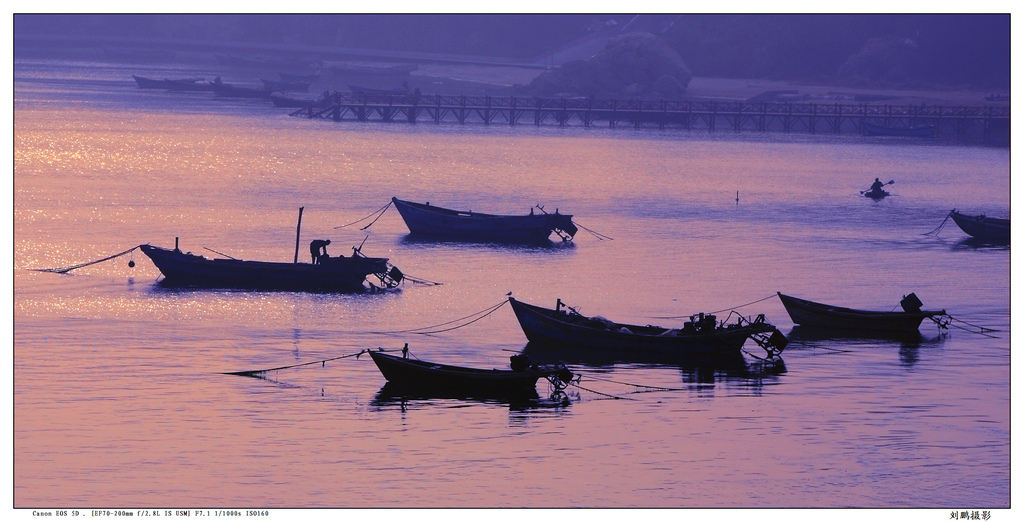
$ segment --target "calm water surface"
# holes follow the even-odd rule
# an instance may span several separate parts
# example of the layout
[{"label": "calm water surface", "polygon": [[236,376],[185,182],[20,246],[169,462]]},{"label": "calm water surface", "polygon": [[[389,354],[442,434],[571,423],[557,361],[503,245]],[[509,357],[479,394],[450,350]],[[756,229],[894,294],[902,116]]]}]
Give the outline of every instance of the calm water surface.
[{"label": "calm water surface", "polygon": [[[176,94],[138,90],[129,76],[192,76],[192,72],[21,60],[15,66],[14,287],[14,507],[93,506],[260,507],[829,507],[995,509],[1010,505],[1010,249],[972,244],[951,222],[932,236],[950,209],[1007,217],[1010,211],[1008,150],[934,145],[902,140],[615,129],[334,123],[292,118],[262,102],[214,100],[209,94]],[[550,307],[558,297],[584,312],[627,322],[676,325],[695,312],[763,314],[792,339],[780,366],[767,366],[748,354],[739,362],[633,361],[576,353],[553,354],[584,377],[563,401],[539,383],[539,399],[520,403],[390,395],[375,365],[366,356],[278,371],[261,380],[220,374],[311,362],[404,343],[421,359],[480,367],[505,367],[512,352],[532,352],[508,305],[465,327],[426,336],[402,332],[469,316],[504,300],[507,295]],[[406,283],[399,291],[373,295],[174,290],[155,284],[160,274],[141,252],[62,275],[30,271],[91,261],[146,243],[217,257],[210,249],[243,259],[291,261],[299,206],[303,208],[301,257],[310,238],[330,238],[332,254],[348,254],[354,245],[440,287]],[[392,208],[366,231],[346,225],[383,206],[393,197],[485,212],[525,213],[536,204],[575,215],[577,222],[614,240],[580,232],[573,244],[534,248],[415,241]],[[796,329],[776,297],[776,291],[847,306],[889,310],[910,292],[966,322],[1000,330],[992,337],[922,324],[920,340],[822,339]],[[876,178],[895,181],[891,197],[877,203],[858,195]]]}]

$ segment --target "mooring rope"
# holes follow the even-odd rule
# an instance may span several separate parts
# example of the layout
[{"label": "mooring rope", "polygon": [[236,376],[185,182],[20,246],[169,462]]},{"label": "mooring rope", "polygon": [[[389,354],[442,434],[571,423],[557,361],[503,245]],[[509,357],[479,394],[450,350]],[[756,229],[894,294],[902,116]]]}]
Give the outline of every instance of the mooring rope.
[{"label": "mooring rope", "polygon": [[62,273],[66,273],[70,271],[106,261],[128,254],[144,245],[140,244],[122,252],[93,261],[65,267],[57,268],[31,269],[31,270],[43,272]]},{"label": "mooring rope", "polygon": [[[453,330],[467,326],[488,316],[509,302],[506,299],[501,302],[479,311],[460,318],[433,325],[404,330],[371,332],[377,334],[399,334],[397,333],[428,334],[439,333]],[[469,321],[450,328],[436,329],[445,326],[469,319],[476,317]]]},{"label": "mooring rope", "polygon": [[403,279],[411,281],[414,283],[421,284],[427,286],[439,286],[444,284],[439,282],[430,281],[425,279],[419,278],[414,277],[407,274],[403,273]]},{"label": "mooring rope", "polygon": [[[263,377],[269,372],[295,368],[317,364],[324,366],[326,362],[353,357],[357,358],[364,353],[369,353],[371,349],[363,349],[356,353],[315,361],[265,369],[230,372],[219,372],[223,375],[231,375],[251,377]],[[375,351],[386,352],[399,350],[387,350],[379,348]]]},{"label": "mooring rope", "polygon": [[606,382],[639,388],[643,388],[662,391],[686,391],[686,388],[672,388],[639,384],[631,383],[599,378],[588,374],[584,374],[589,379]]},{"label": "mooring rope", "polygon": [[365,230],[374,224],[394,202],[390,202],[379,209],[364,217],[360,219],[350,223],[343,225],[334,227],[334,229],[344,228],[355,224],[363,221],[367,219],[376,215],[376,218],[367,225],[359,229],[361,230]]},{"label": "mooring rope", "polygon": [[939,231],[943,228],[947,221],[950,219],[952,212],[950,212],[939,226],[933,230],[929,232],[922,234],[923,235],[929,235],[933,234],[937,235]]},{"label": "mooring rope", "polygon": [[[777,296],[773,294],[768,296],[742,305],[730,307],[720,310],[706,313],[711,314],[716,314],[727,311],[735,312],[735,309],[741,308],[767,300]],[[660,319],[682,319],[691,317],[691,315],[679,316],[653,316],[653,318]],[[737,312],[738,315],[741,315]]]},{"label": "mooring rope", "polygon": [[597,232],[584,226],[577,222],[576,220],[571,221],[578,227],[590,233],[596,237],[600,240],[613,240],[615,239],[605,235]]},{"label": "mooring rope", "polygon": [[[944,322],[938,319],[932,318],[932,319],[940,328],[944,328],[950,326],[972,333],[995,339],[1000,337],[993,335],[984,332],[998,332],[999,330],[975,325],[946,314],[947,321]],[[956,324],[952,324],[953,321],[966,325],[977,330],[973,330]]]},{"label": "mooring rope", "polygon": [[619,400],[637,400],[631,398],[623,397],[605,393],[590,389],[581,386],[577,383],[570,383],[570,385],[574,386],[582,390],[592,393],[600,395]]}]

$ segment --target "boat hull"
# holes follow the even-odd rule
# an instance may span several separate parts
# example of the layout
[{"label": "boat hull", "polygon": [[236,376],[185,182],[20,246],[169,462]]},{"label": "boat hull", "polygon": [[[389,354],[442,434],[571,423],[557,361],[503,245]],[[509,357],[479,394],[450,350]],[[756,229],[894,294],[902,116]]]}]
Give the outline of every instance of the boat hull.
[{"label": "boat hull", "polygon": [[619,351],[623,353],[646,354],[650,353],[684,355],[727,355],[739,353],[745,342],[751,335],[771,332],[776,329],[768,323],[750,323],[746,325],[715,328],[709,331],[690,333],[660,327],[629,325],[612,323],[610,328],[600,321],[586,317],[527,304],[510,297],[512,308],[528,340],[539,345],[558,346],[565,345]]},{"label": "boat hull", "polygon": [[377,351],[370,351],[371,357],[386,380],[395,387],[405,390],[442,394],[461,395],[505,396],[536,393],[536,384],[539,379],[553,373],[549,370],[527,368],[521,371],[503,370],[488,370],[460,367],[404,358]]},{"label": "boat hull", "polygon": [[325,263],[316,265],[305,263],[285,263],[228,259],[209,259],[189,253],[142,244],[141,249],[153,262],[164,276],[163,284],[170,286],[186,286],[210,288],[333,292],[359,292],[365,290],[364,282],[369,274],[383,274],[388,272],[387,258],[339,257],[329,258]]},{"label": "boat hull", "polygon": [[867,311],[828,305],[777,293],[794,323],[798,325],[815,328],[849,331],[884,332],[916,332],[924,319],[939,315],[945,315],[945,311],[893,312]]},{"label": "boat hull", "polygon": [[412,234],[437,238],[470,241],[517,243],[542,243],[548,241],[551,233],[558,230],[573,238],[578,229],[572,222],[572,215],[564,214],[537,214],[518,216],[486,214],[466,211],[459,211],[391,198]]},{"label": "boat hull", "polygon": [[978,239],[988,241],[1003,243],[1010,243],[1010,224],[1008,219],[988,218],[983,215],[975,216],[965,215],[955,211],[951,211],[950,216],[962,231]]}]

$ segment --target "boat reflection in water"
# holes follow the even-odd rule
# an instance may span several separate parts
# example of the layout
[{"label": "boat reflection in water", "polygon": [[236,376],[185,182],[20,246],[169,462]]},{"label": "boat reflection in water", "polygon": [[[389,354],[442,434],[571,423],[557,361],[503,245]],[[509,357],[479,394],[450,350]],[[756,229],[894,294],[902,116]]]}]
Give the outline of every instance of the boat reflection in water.
[{"label": "boat reflection in water", "polygon": [[697,354],[635,351],[636,352],[561,344],[528,342],[522,352],[540,365],[557,361],[568,366],[575,371],[582,371],[582,382],[587,382],[587,374],[580,366],[605,372],[618,367],[666,367],[677,368],[681,371],[683,383],[712,384],[721,380],[752,380],[759,386],[765,377],[775,377],[786,373],[786,367],[781,357],[765,359],[755,357],[749,359],[740,351],[717,354]]},{"label": "boat reflection in water", "polygon": [[[572,403],[565,390],[546,389],[543,396],[536,390],[509,395],[501,395],[473,393],[462,393],[447,391],[432,392],[425,390],[413,390],[388,382],[377,392],[371,402],[372,406],[381,409],[386,409],[397,406],[404,412],[410,409],[416,409],[441,406],[454,407],[463,407],[467,402],[508,407],[512,411],[524,411],[536,409],[566,408]],[[540,387],[545,388],[542,382]]]},{"label": "boat reflection in water", "polygon": [[933,337],[929,337],[916,330],[890,332],[811,327],[798,325],[793,327],[787,336],[795,346],[801,346],[807,348],[822,348],[843,351],[864,348],[876,348],[880,346],[898,346],[901,364],[906,367],[913,366],[919,360],[918,352],[921,347],[930,346],[937,346],[943,342],[947,334],[941,333]]}]

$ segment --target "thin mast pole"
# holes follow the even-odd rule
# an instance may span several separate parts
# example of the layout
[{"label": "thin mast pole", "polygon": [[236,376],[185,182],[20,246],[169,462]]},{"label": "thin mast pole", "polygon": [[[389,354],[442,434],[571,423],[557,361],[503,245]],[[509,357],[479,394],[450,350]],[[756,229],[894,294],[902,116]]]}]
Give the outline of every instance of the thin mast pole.
[{"label": "thin mast pole", "polygon": [[301,223],[302,215],[304,207],[299,207],[299,213],[296,234],[295,253],[293,262],[296,263],[298,262],[298,257],[300,241]]}]

